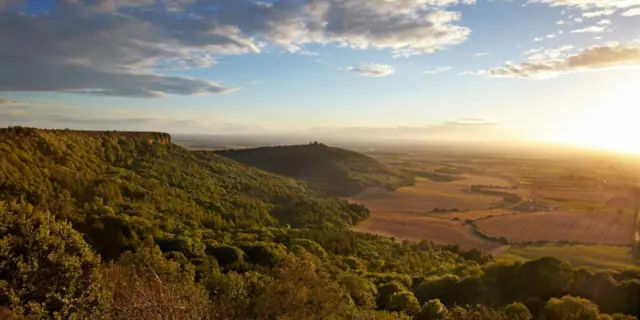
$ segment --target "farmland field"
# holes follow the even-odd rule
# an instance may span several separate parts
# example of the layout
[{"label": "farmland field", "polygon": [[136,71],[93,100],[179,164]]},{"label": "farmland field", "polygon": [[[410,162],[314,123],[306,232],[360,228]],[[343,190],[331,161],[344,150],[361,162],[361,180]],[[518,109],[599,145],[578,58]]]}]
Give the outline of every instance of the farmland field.
[{"label": "farmland field", "polygon": [[492,251],[503,247],[503,245],[488,241],[473,234],[469,226],[461,222],[414,213],[388,213],[374,212],[370,218],[364,222],[354,227],[354,230],[362,232],[371,233],[394,238],[398,240],[406,240],[418,242],[424,239],[430,240],[437,244],[445,245],[455,243],[466,249],[476,248],[488,251]]},{"label": "farmland field", "polygon": [[[631,251],[637,227],[635,220],[640,204],[640,169],[636,162],[580,151],[537,149],[508,152],[501,148],[498,152],[485,150],[463,151],[451,148],[435,148],[421,151],[417,148],[411,151],[379,152],[371,155],[388,165],[416,177],[417,186],[400,188],[396,192],[373,187],[349,199],[370,208],[371,218],[356,226],[354,230],[378,234],[401,240],[419,241],[425,238],[439,244],[457,243],[464,248],[476,247],[488,251],[501,260],[523,260],[546,256],[554,256],[568,260],[574,264],[619,269],[633,267]],[[512,245],[502,245],[500,237],[506,238]],[[506,194],[516,194],[520,199],[513,197],[509,198]],[[524,242],[540,242],[532,245]]]},{"label": "farmland field", "polygon": [[415,187],[406,187],[400,188],[394,192],[380,188],[370,188],[350,199],[353,202],[364,205],[369,208],[372,212],[428,212],[438,208],[446,209],[473,210],[486,209],[501,202],[502,197],[478,194],[473,194],[467,191],[470,185],[479,184],[509,184],[505,181],[497,178],[488,177],[468,176],[463,179],[447,183],[427,181],[419,182]]},{"label": "farmland field", "polygon": [[482,232],[493,237],[504,237],[511,242],[564,241],[599,244],[618,245],[633,245],[633,236],[635,229],[633,218],[629,215],[621,215],[613,213],[583,212],[537,212],[535,213],[526,213],[496,217],[479,220],[475,222]]},{"label": "farmland field", "polygon": [[550,188],[548,189],[538,189],[532,192],[535,196],[541,198],[554,199],[558,199],[561,201],[575,201],[588,202],[605,203],[611,199],[614,196],[608,192],[601,190],[582,190],[570,189]]},{"label": "farmland field", "polygon": [[491,209],[489,210],[480,210],[460,212],[441,213],[432,215],[435,217],[449,219],[457,219],[461,221],[472,220],[497,216],[508,215],[514,214],[514,210],[498,209]]},{"label": "farmland field", "polygon": [[537,245],[527,246],[513,246],[506,252],[498,257],[497,260],[509,262],[514,261],[523,261],[540,258],[546,256],[554,256],[568,261],[574,265],[580,265],[598,268],[607,268],[619,270],[630,269],[640,269],[633,261],[630,247],[590,245],[574,245],[546,244],[538,246]]}]

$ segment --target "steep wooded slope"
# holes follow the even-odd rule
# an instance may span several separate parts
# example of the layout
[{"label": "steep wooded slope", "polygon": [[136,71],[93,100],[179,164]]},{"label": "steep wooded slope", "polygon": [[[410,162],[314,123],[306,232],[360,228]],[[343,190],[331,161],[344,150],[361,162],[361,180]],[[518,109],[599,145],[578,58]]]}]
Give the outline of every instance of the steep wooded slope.
[{"label": "steep wooded slope", "polygon": [[332,147],[317,143],[306,145],[269,147],[250,149],[216,151],[220,155],[263,170],[297,179],[307,182],[311,186],[332,195],[349,196],[357,193],[366,187],[383,187],[391,189],[395,189],[401,186],[413,184],[413,177],[390,168],[370,157],[353,151]]},{"label": "steep wooded slope", "polygon": [[52,131],[25,128],[0,129],[0,200],[12,201],[19,199],[52,212],[59,218],[71,221],[75,228],[84,232],[89,243],[106,256],[113,256],[144,235],[152,235],[156,239],[165,237],[165,233],[191,232],[200,228],[220,229],[274,226],[288,224],[299,227],[312,225],[339,226],[352,224],[366,217],[369,212],[364,208],[338,199],[317,196],[295,181],[247,167],[209,152],[187,150],[171,143],[167,134],[106,132]]}]

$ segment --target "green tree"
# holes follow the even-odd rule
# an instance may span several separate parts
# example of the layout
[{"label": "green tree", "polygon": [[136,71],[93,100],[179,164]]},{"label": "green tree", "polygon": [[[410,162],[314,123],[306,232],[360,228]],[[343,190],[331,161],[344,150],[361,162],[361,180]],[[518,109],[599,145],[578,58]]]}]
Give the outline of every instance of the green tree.
[{"label": "green tree", "polygon": [[518,302],[514,302],[506,306],[504,310],[506,315],[511,319],[516,320],[529,320],[533,318],[530,312],[527,307],[523,304]]},{"label": "green tree", "polygon": [[428,301],[423,305],[418,313],[415,317],[418,320],[443,320],[447,319],[448,315],[448,311],[445,305],[442,304],[440,300],[436,299]]},{"label": "green tree", "polygon": [[406,288],[400,283],[396,281],[391,281],[378,286],[378,299],[377,303],[379,308],[387,309],[390,301],[391,296],[396,293],[406,291]]},{"label": "green tree", "polygon": [[318,263],[315,256],[308,254],[301,256],[290,255],[283,260],[272,274],[272,280],[266,283],[263,291],[255,299],[254,318],[269,319],[313,319],[320,320],[347,314],[353,309],[348,294],[338,283],[333,281],[329,275]]},{"label": "green tree", "polygon": [[411,292],[407,291],[398,292],[391,295],[388,303],[387,310],[392,311],[403,312],[409,314],[413,314],[419,311],[420,307],[419,303],[415,296]]},{"label": "green tree", "polygon": [[543,320],[573,320],[577,319],[586,320],[596,320],[599,315],[599,310],[596,304],[586,299],[569,296],[565,296],[559,299],[553,298],[548,301],[543,312]]},{"label": "green tree", "polygon": [[519,295],[526,297],[538,297],[542,298],[557,297],[567,293],[571,287],[573,279],[573,269],[568,262],[556,258],[547,257],[536,260],[529,261],[520,266],[519,276],[520,280]]},{"label": "green tree", "polygon": [[97,312],[102,305],[103,289],[100,285],[100,258],[92,252],[79,234],[69,224],[55,220],[49,213],[36,210],[29,205],[5,204],[0,203],[0,304],[23,312],[33,318],[47,318],[64,319]]},{"label": "green tree", "polygon": [[376,286],[370,281],[364,278],[360,277],[356,275],[344,275],[340,280],[340,284],[345,287],[351,298],[358,307],[363,308],[375,308],[376,299],[378,292]]}]

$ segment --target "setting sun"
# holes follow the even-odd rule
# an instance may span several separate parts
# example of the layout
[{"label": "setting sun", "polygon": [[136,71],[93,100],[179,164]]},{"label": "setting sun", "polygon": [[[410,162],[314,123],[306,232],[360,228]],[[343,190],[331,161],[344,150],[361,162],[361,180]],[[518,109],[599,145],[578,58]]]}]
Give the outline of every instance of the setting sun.
[{"label": "setting sun", "polygon": [[613,92],[606,97],[599,101],[597,106],[587,109],[582,116],[576,116],[575,120],[568,123],[568,130],[561,139],[565,142],[580,145],[616,151],[635,153],[640,153],[640,142],[637,138],[637,134],[633,134],[638,122],[637,112],[634,109],[634,104],[640,100],[640,93],[637,89],[631,88],[630,83]]}]

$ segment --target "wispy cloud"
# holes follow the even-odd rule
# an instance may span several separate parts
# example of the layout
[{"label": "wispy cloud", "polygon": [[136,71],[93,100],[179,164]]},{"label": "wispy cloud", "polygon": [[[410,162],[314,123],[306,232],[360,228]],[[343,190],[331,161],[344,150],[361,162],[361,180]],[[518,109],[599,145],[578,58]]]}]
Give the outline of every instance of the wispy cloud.
[{"label": "wispy cloud", "polygon": [[311,51],[306,50],[302,50],[302,51],[297,52],[302,55],[309,56],[318,56],[319,54],[319,53]]},{"label": "wispy cloud", "polygon": [[479,57],[491,55],[493,53],[489,52],[478,52],[480,53],[476,53],[472,56],[476,57]]},{"label": "wispy cloud", "polygon": [[452,69],[450,66],[442,66],[431,69],[428,69],[422,72],[425,74],[435,74],[444,72],[448,71]]},{"label": "wispy cloud", "polygon": [[592,11],[584,12],[583,11],[582,16],[586,18],[590,18],[602,16],[608,16],[613,14],[614,12],[615,14],[615,10],[611,9],[603,9],[605,10]]},{"label": "wispy cloud", "polygon": [[640,14],[640,8],[634,8],[623,12],[621,15],[626,17],[639,16]]},{"label": "wispy cloud", "polygon": [[396,69],[392,66],[383,64],[377,64],[373,63],[371,64],[365,64],[359,67],[351,67],[341,68],[341,70],[351,72],[358,74],[362,76],[373,77],[379,78],[389,76],[395,73]]},{"label": "wispy cloud", "polygon": [[550,49],[546,49],[540,48],[526,51],[522,54],[526,56],[528,60],[536,61],[540,61],[554,59],[562,58],[567,56],[568,54],[574,47],[570,45],[566,45],[561,47]]},{"label": "wispy cloud", "polygon": [[571,30],[571,33],[601,33],[605,31],[606,29],[605,27],[599,26],[592,26],[588,27],[580,29]]},{"label": "wispy cloud", "polygon": [[585,9],[601,8],[604,9],[612,10],[616,8],[626,8],[638,5],[640,5],[640,0],[528,0],[529,3],[543,3],[547,4],[551,6],[558,6],[575,7]]},{"label": "wispy cloud", "polygon": [[563,32],[562,30],[558,30],[560,31],[550,33],[542,37],[535,37],[534,40],[535,42],[539,42],[548,39],[553,39],[563,34]]},{"label": "wispy cloud", "polygon": [[508,77],[531,78],[548,78],[568,73],[586,71],[594,71],[615,68],[636,68],[640,67],[640,43],[633,42],[626,44],[616,44],[590,47],[574,55],[567,55],[560,58],[517,64],[508,64],[502,67],[495,68],[477,71],[472,74],[490,77]]}]

